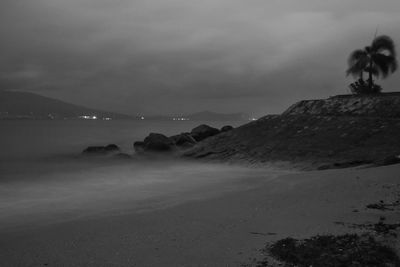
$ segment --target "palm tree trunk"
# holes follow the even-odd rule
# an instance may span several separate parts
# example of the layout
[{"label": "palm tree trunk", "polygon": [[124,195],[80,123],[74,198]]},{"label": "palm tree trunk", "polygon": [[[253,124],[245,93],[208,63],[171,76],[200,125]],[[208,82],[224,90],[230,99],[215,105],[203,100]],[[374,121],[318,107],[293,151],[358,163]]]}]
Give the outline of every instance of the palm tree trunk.
[{"label": "palm tree trunk", "polygon": [[373,68],[373,62],[372,57],[371,55],[369,66],[369,73],[368,84],[370,89],[372,89],[373,85],[373,71],[372,66]]}]

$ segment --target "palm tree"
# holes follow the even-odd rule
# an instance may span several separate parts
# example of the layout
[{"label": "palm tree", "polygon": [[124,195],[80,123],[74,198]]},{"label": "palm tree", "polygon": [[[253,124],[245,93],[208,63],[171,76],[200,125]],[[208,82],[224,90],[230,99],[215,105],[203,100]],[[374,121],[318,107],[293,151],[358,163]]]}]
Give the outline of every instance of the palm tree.
[{"label": "palm tree", "polygon": [[348,62],[349,67],[346,72],[347,76],[348,75],[358,76],[361,83],[364,83],[363,77],[363,73],[366,72],[368,73],[367,87],[369,92],[374,91],[374,87],[376,87],[373,80],[373,76],[385,78],[390,74],[396,71],[398,66],[396,56],[395,45],[393,40],[388,36],[383,35],[381,36],[375,37],[370,46],[368,46],[363,49],[358,49],[352,52],[349,57]]}]

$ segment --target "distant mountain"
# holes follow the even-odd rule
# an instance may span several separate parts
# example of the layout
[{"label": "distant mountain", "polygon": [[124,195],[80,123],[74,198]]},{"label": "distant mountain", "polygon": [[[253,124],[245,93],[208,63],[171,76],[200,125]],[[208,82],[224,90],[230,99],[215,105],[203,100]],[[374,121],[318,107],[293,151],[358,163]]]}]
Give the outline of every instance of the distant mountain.
[{"label": "distant mountain", "polygon": [[239,113],[225,114],[208,111],[205,111],[201,112],[195,113],[188,115],[184,116],[184,117],[194,121],[246,121],[250,120],[248,115],[243,113]]},{"label": "distant mountain", "polygon": [[143,115],[143,117],[136,117],[139,119],[151,120],[162,121],[168,121],[172,120],[177,121],[188,121],[186,120],[195,121],[246,121],[251,120],[247,114],[241,113],[224,114],[208,111],[203,111],[205,112],[200,112],[187,115],[178,115],[174,116],[160,115],[147,116]]},{"label": "distant mountain", "polygon": [[68,103],[63,101],[51,98],[32,93],[24,92],[0,91],[0,119],[99,119],[103,120],[118,119],[135,119],[132,117],[127,115],[93,109]]}]

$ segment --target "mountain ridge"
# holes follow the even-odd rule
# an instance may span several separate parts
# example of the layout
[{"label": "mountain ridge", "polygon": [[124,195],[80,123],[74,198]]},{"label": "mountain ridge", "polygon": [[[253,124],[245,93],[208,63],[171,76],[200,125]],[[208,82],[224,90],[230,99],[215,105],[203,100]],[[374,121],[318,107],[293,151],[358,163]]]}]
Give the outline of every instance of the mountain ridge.
[{"label": "mountain ridge", "polygon": [[247,114],[238,112],[239,113],[219,113],[211,111],[205,110],[207,111],[203,111],[190,114],[185,116],[186,117],[192,120],[203,121],[211,120],[220,121],[244,121],[249,120],[249,116]]},{"label": "mountain ridge", "polygon": [[94,119],[133,119],[129,115],[106,111],[89,108],[52,98],[29,92],[13,91],[4,91],[0,91],[0,118],[5,119],[77,119],[81,118]]},{"label": "mountain ridge", "polygon": [[182,120],[205,121],[245,121],[249,120],[248,114],[240,113],[219,113],[211,111],[203,111],[185,115],[172,116],[168,115],[155,115],[151,116],[143,115],[134,116],[90,108],[83,106],[74,104],[61,100],[52,98],[29,92],[0,90],[0,119],[93,119],[94,116],[97,119],[119,119],[150,120]]}]

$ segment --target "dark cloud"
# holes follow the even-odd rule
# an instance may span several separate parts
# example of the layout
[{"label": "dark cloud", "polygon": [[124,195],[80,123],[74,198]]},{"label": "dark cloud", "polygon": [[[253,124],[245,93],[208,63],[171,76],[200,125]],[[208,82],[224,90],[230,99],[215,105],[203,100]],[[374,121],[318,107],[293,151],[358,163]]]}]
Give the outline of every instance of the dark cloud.
[{"label": "dark cloud", "polygon": [[[210,0],[198,1],[176,0],[117,0],[113,1],[99,0],[21,0],[15,1],[3,0],[0,4],[0,88],[33,91],[84,105],[128,113],[183,113],[209,109],[224,112],[244,111],[257,115],[281,111],[294,101],[304,98],[316,98],[347,92],[347,85],[350,80],[344,76],[347,55],[355,48],[362,47],[370,42],[378,25],[379,33],[389,34],[400,44],[400,5],[397,0],[377,1],[363,0],[333,1],[307,0],[274,0],[268,1]],[[396,90],[400,80],[397,74],[382,83],[387,90]]]}]

